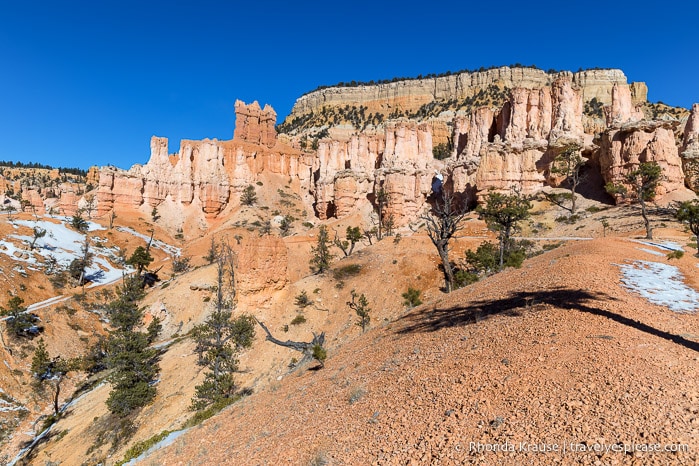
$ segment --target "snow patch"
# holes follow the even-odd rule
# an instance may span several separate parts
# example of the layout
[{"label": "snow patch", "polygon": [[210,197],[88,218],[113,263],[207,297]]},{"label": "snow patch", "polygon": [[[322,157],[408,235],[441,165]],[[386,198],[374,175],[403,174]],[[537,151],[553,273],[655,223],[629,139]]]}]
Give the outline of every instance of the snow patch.
[{"label": "snow patch", "polygon": [[679,244],[669,241],[664,241],[660,242],[645,240],[632,240],[638,243],[654,247],[662,250],[669,251],[683,251],[683,248]]},{"label": "snow patch", "polygon": [[136,458],[132,459],[127,463],[125,463],[125,466],[135,465],[139,462],[144,460],[149,455],[159,449],[164,448],[171,445],[177,438],[190,429],[185,429],[177,431],[171,433],[162,440],[153,446]]},{"label": "snow patch", "polygon": [[[168,244],[154,238],[151,246],[166,252],[171,255],[178,256],[181,254],[181,249],[177,247]],[[132,229],[127,227],[115,227],[119,231],[125,232],[142,239],[146,242],[146,245],[150,240],[150,236],[139,233]]]},{"label": "snow patch", "polygon": [[621,269],[623,286],[631,291],[639,294],[654,304],[665,306],[676,313],[695,313],[699,307],[699,293],[685,284],[681,272],[675,266],[654,262],[637,260],[630,264],[617,264]]},{"label": "snow patch", "polygon": [[638,248],[639,250],[658,256],[664,256],[664,254],[658,251],[645,248]]}]

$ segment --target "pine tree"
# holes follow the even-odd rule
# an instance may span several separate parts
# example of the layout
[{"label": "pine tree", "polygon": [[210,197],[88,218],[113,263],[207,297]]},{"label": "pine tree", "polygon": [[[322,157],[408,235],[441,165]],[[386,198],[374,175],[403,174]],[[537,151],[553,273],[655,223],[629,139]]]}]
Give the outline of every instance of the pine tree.
[{"label": "pine tree", "polygon": [[229,246],[224,244],[217,258],[217,295],[213,310],[204,323],[196,326],[192,332],[196,345],[195,351],[200,355],[197,364],[207,369],[203,383],[195,387],[196,391],[192,403],[192,409],[199,410],[215,403],[226,403],[233,400],[238,390],[233,374],[238,370],[237,354],[243,349],[251,346],[254,338],[255,320],[250,316],[242,315],[233,320],[232,316],[235,303],[235,274],[233,254]]},{"label": "pine tree", "polygon": [[244,190],[240,201],[242,205],[251,206],[258,200],[256,195],[254,186],[248,185]]},{"label": "pine tree", "polygon": [[61,385],[65,377],[70,371],[75,370],[78,366],[78,360],[63,360],[59,355],[51,359],[42,337],[39,341],[32,360],[31,369],[33,375],[36,381],[36,385],[39,390],[43,389],[44,385],[51,384],[53,391],[52,401],[53,400],[54,415],[58,415],[60,410],[59,399],[61,389]]},{"label": "pine tree", "polygon": [[503,268],[506,253],[514,248],[514,243],[511,236],[516,232],[519,222],[529,217],[532,206],[531,202],[517,193],[506,195],[501,193],[491,192],[486,197],[485,205],[477,208],[480,218],[485,221],[489,229],[498,233],[499,245],[499,268]]},{"label": "pine tree", "polygon": [[571,214],[575,214],[576,208],[576,192],[579,184],[584,181],[584,177],[581,173],[582,168],[587,161],[580,155],[581,146],[578,144],[571,144],[564,149],[562,153],[555,157],[550,167],[550,172],[553,174],[563,176],[564,178],[563,182],[568,184],[570,190],[569,194],[565,196],[547,195],[548,199],[558,205],[565,208],[562,204],[564,200],[570,199],[571,203],[569,210]]},{"label": "pine tree", "polygon": [[138,303],[145,294],[141,286],[141,279],[137,276],[125,277],[122,286],[118,287],[116,299],[108,307],[108,312],[113,329],[110,333],[107,345],[107,353],[106,364],[112,371],[108,378],[113,388],[107,400],[107,406],[111,412],[120,416],[125,416],[137,409],[150,403],[155,397],[156,389],[153,385],[159,372],[157,361],[157,351],[149,346],[154,339],[153,332],[143,332],[138,330],[142,324],[143,312]]},{"label": "pine tree", "polygon": [[218,255],[218,246],[215,241],[215,238],[216,237],[212,236],[210,246],[206,256],[204,256],[204,259],[210,264],[212,264],[216,259]]},{"label": "pine tree", "polygon": [[626,185],[609,183],[604,187],[609,194],[624,198],[629,197],[638,201],[641,207],[641,213],[644,223],[646,231],[646,239],[652,239],[652,229],[648,215],[646,203],[653,200],[656,194],[656,190],[663,177],[661,168],[657,162],[653,161],[640,163],[638,168],[628,173],[625,177],[625,183],[631,187],[630,193]]},{"label": "pine tree", "polygon": [[[699,203],[696,199],[692,201],[685,201],[680,203],[677,207],[675,214],[676,219],[681,222],[687,224],[690,230],[695,236],[699,238]],[[697,241],[697,252],[699,255],[699,241]]]},{"label": "pine tree", "polygon": [[147,249],[139,245],[131,256],[126,262],[126,264],[136,267],[137,271],[137,275],[140,276],[144,269],[146,269],[150,263],[154,260]]},{"label": "pine tree", "polygon": [[40,227],[37,226],[33,227],[33,235],[32,239],[30,243],[30,250],[33,250],[38,239],[42,238],[46,235],[47,231]]},{"label": "pine tree", "polygon": [[0,306],[0,316],[7,316],[5,321],[8,329],[12,335],[19,337],[30,337],[39,332],[31,332],[39,320],[34,314],[27,312],[27,308],[23,306],[24,300],[18,296],[14,296],[8,299],[7,308]]},{"label": "pine tree", "polygon": [[359,295],[353,289],[351,292],[351,301],[347,302],[348,307],[353,310],[354,310],[358,317],[357,325],[362,328],[362,332],[364,332],[368,326],[371,320],[370,313],[371,310],[368,306],[368,301],[366,297],[363,293]]},{"label": "pine tree", "polygon": [[328,236],[328,232],[326,226],[321,226],[319,229],[317,242],[316,246],[312,248],[312,255],[310,262],[311,271],[315,274],[321,274],[329,269],[333,256],[330,252],[329,248],[330,242]]}]

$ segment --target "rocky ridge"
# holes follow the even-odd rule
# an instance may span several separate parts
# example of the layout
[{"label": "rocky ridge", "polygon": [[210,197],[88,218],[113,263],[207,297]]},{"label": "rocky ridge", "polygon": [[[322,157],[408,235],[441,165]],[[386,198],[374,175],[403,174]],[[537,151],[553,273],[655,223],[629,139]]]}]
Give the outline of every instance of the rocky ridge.
[{"label": "rocky ridge", "polygon": [[[194,237],[238,206],[243,189],[258,182],[265,173],[287,177],[307,208],[319,219],[341,218],[358,209],[370,212],[379,188],[390,194],[386,211],[399,227],[413,222],[428,205],[434,175],[443,174],[446,186],[468,203],[491,189],[532,194],[561,182],[549,174],[550,161],[570,144],[579,144],[591,170],[597,171],[600,191],[604,182],[619,182],[642,161],[657,161],[665,171],[661,193],[684,190],[692,175],[687,173],[687,162],[698,154],[696,107],[686,120],[648,115],[644,83],[628,84],[621,70],[596,70],[548,73],[536,69],[503,67],[486,71],[379,84],[320,89],[299,98],[287,122],[311,113],[321,115],[326,108],[360,108],[363,115],[375,108],[402,110],[374,125],[357,128],[327,114],[320,132],[302,130],[277,135],[275,111],[268,105],[235,103],[236,124],[233,140],[182,140],[178,151],[170,154],[167,138],[152,137],[149,162],[124,170],[113,167],[101,167],[94,193],[61,190],[56,202],[68,215],[87,202],[87,196],[95,196],[97,216],[134,208],[147,215],[156,207],[166,227]],[[470,101],[469,111],[444,111],[435,116],[418,110],[439,102],[454,102],[462,99]],[[25,191],[30,204],[40,207],[46,196],[30,188]]]}]

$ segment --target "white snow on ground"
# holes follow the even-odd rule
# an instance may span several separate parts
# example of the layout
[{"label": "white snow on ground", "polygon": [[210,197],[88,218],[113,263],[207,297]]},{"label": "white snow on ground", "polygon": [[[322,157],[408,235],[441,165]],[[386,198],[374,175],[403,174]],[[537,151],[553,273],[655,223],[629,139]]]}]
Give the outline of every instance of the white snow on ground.
[{"label": "white snow on ground", "polygon": [[655,250],[653,250],[646,248],[638,248],[639,250],[658,256],[664,256],[666,255],[662,253]]},{"label": "white snow on ground", "polygon": [[[15,224],[30,228],[37,227],[46,230],[46,235],[36,241],[34,251],[28,251],[26,245],[32,242],[32,237],[24,235],[10,235],[5,239],[0,241],[0,254],[5,254],[14,260],[30,264],[37,264],[41,262],[34,254],[47,258],[53,256],[61,267],[67,267],[75,259],[81,256],[81,248],[85,240],[85,235],[68,228],[65,223],[57,223],[46,220],[35,221],[19,220]],[[87,278],[91,280],[91,287],[111,283],[121,278],[123,273],[130,273],[133,269],[129,267],[121,268],[115,266],[107,259],[116,255],[118,249],[98,247],[100,242],[97,238],[93,238],[90,251],[94,254],[92,266],[87,269]],[[103,227],[93,222],[88,222],[89,231],[103,230]],[[9,240],[18,240],[14,242]]]},{"label": "white snow on ground", "polygon": [[693,289],[684,284],[681,272],[675,267],[668,264],[638,260],[630,264],[618,264],[622,272],[622,284],[628,289],[639,294],[654,304],[665,306],[676,313],[695,313],[699,308],[699,293]]},{"label": "white snow on ground", "polygon": [[[163,242],[153,238],[152,245],[151,246],[166,252],[171,255],[178,256],[181,254],[181,249]],[[143,239],[147,244],[150,240],[150,236],[139,233],[131,228],[125,227],[116,227],[117,230],[128,233],[132,235]]]},{"label": "white snow on ground", "polygon": [[151,447],[146,451],[136,458],[132,459],[127,463],[125,463],[125,466],[129,466],[134,465],[142,461],[148,457],[152,453],[159,449],[164,448],[171,445],[177,438],[189,430],[190,429],[185,429],[173,432],[168,435],[162,440]]},{"label": "white snow on ground", "polygon": [[658,248],[659,249],[669,251],[683,251],[683,248],[679,244],[669,241],[664,241],[660,242],[648,240],[631,240],[633,241],[642,244]]}]

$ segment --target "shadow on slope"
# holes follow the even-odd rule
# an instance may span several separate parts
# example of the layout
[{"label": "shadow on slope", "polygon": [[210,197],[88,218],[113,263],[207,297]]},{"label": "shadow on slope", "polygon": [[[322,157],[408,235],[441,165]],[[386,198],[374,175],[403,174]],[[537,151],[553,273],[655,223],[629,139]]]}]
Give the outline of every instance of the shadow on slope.
[{"label": "shadow on slope", "polygon": [[561,288],[552,290],[533,292],[512,292],[509,297],[493,300],[472,301],[469,306],[454,306],[446,308],[434,308],[430,310],[415,311],[400,318],[399,322],[404,322],[405,326],[396,332],[400,334],[437,331],[444,328],[470,325],[486,319],[491,316],[500,314],[511,317],[516,317],[532,310],[542,304],[552,305],[559,308],[574,310],[607,318],[616,322],[649,334],[675,343],[695,351],[699,352],[699,343],[685,338],[656,328],[641,322],[610,311],[597,308],[593,305],[595,301],[616,301],[614,297],[601,293],[594,293],[582,290]]}]

